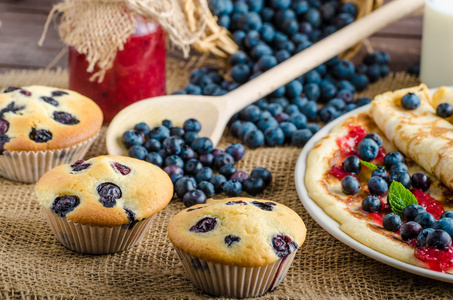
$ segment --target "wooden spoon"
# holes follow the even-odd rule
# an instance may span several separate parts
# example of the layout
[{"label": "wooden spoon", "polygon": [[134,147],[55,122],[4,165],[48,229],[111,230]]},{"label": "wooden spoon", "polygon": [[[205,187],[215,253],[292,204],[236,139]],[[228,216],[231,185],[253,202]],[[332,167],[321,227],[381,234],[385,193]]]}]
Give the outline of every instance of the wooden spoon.
[{"label": "wooden spoon", "polygon": [[116,155],[127,155],[127,149],[121,144],[121,137],[124,131],[132,129],[134,125],[140,122],[146,122],[151,128],[161,124],[162,120],[167,119],[172,120],[175,126],[182,126],[183,122],[190,118],[196,118],[202,123],[202,129],[199,135],[203,137],[209,137],[215,146],[219,141],[229,119],[237,112],[289,82],[349,48],[384,27],[403,17],[412,13],[424,5],[424,0],[394,0],[365,17],[358,20],[315,44],[229,93],[222,96],[176,95],[162,96],[143,100],[135,103],[125,108],[116,115],[108,128],[106,140],[108,153]]}]

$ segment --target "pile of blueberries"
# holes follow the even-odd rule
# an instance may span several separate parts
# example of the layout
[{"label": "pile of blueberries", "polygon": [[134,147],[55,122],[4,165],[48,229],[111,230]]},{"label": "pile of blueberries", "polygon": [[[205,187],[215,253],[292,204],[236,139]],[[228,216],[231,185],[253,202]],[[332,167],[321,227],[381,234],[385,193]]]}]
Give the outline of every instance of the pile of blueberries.
[{"label": "pile of blueberries", "polygon": [[[357,14],[357,7],[353,3],[336,0],[213,0],[209,4],[212,12],[218,17],[218,23],[231,31],[234,39],[241,49],[230,58],[231,69],[230,76],[233,81],[225,80],[216,69],[206,68],[195,70],[190,77],[190,83],[181,91],[175,94],[198,94],[220,96],[234,89],[289,58],[320,40],[354,21]],[[303,147],[307,141],[321,126],[308,123],[319,121],[327,123],[345,113],[370,102],[369,98],[361,98],[354,100],[354,94],[367,88],[369,84],[389,74],[389,56],[381,51],[366,55],[362,64],[355,66],[351,62],[334,58],[310,71],[246,108],[232,118],[229,124],[231,133],[240,139],[250,148],[257,148],[264,145],[272,147],[290,143],[298,147]]]},{"label": "pile of blueberries", "polygon": [[[144,122],[136,124],[132,130],[125,131],[122,136],[122,142],[127,149],[130,157],[141,159],[160,167],[169,175],[174,185],[174,189],[177,195],[187,207],[204,203],[216,193],[224,192],[227,196],[234,197],[239,196],[243,190],[253,196],[262,193],[272,180],[272,174],[267,169],[259,167],[253,169],[249,176],[247,172],[237,170],[234,164],[245,156],[245,147],[238,143],[228,145],[224,151],[213,147],[212,141],[208,138],[198,136],[202,126],[197,119],[187,119],[181,127],[174,126],[171,120],[163,120],[162,124],[152,129]],[[214,174],[214,170],[218,171],[218,174]]]}]

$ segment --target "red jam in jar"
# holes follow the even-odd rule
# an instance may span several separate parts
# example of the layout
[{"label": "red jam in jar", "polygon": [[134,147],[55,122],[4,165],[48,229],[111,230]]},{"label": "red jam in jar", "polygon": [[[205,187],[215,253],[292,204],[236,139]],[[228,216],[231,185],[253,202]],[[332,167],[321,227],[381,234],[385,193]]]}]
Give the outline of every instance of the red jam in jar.
[{"label": "red jam in jar", "polygon": [[125,107],[135,102],[146,98],[164,95],[165,91],[166,41],[165,32],[159,24],[138,22],[136,32],[128,38],[122,51],[118,51],[112,68],[106,71],[105,77],[102,82],[98,83],[97,79],[93,82],[89,79],[99,69],[95,69],[93,73],[87,72],[88,63],[85,58],[85,55],[77,52],[74,47],[69,47],[68,59],[69,75],[69,88],[82,94],[92,99],[99,105],[103,112],[104,116],[104,122],[109,123],[117,113]]}]

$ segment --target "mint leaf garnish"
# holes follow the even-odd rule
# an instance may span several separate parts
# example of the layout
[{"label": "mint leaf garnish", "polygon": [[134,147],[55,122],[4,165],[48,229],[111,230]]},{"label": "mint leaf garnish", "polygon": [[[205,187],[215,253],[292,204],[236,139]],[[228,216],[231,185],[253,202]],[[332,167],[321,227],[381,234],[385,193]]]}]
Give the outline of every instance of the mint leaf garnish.
[{"label": "mint leaf garnish", "polygon": [[377,169],[378,167],[375,165],[371,163],[361,160],[360,159],[360,163],[364,166],[368,168],[373,171]]},{"label": "mint leaf garnish", "polygon": [[399,182],[393,180],[389,187],[388,198],[388,202],[393,212],[401,217],[402,217],[402,213],[404,208],[409,205],[414,204],[418,204],[418,202],[414,195]]}]

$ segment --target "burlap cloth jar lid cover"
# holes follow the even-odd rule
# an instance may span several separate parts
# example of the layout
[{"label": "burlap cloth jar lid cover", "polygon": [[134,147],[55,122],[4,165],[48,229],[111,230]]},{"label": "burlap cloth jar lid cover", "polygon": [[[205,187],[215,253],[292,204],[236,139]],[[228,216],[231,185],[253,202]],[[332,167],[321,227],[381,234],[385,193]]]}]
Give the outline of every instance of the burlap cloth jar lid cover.
[{"label": "burlap cloth jar lid cover", "polygon": [[[66,249],[53,237],[34,197],[34,185],[16,183],[0,178],[0,299],[210,299],[211,297],[194,287],[187,278],[167,235],[168,222],[185,206],[176,198],[156,216],[152,229],[140,244],[128,250],[117,254],[100,256],[81,255]],[[275,291],[264,295],[260,299],[446,299],[453,297],[453,285],[404,272],[371,259],[350,248],[331,236],[312,219],[301,204],[294,186],[294,170],[300,149],[288,146],[277,148],[262,148],[247,151],[245,158],[238,163],[238,169],[250,172],[256,165],[270,168],[275,180],[260,198],[279,202],[293,209],[302,217],[307,227],[307,238],[303,246],[298,252],[286,277]],[[0,88],[12,85],[42,84],[63,88],[67,86],[67,72],[63,70],[51,71],[18,71],[0,74]],[[167,66],[167,75],[169,92],[180,89],[186,84],[192,66],[198,66],[196,61],[182,62],[169,58]],[[419,84],[418,78],[399,73],[390,76],[373,85],[362,95],[373,96],[381,92]],[[86,159],[106,153],[104,127],[99,138],[87,154]],[[237,140],[226,132],[218,147],[223,148],[228,144]]]}]

